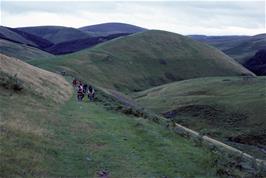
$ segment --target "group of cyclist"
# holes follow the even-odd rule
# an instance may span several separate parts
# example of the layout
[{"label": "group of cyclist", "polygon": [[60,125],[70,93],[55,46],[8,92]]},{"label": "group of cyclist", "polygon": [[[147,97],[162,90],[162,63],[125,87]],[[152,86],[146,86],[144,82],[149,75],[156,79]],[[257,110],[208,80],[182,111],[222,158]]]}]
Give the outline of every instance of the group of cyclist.
[{"label": "group of cyclist", "polygon": [[80,80],[74,79],[72,82],[72,83],[75,88],[77,93],[77,97],[78,101],[82,101],[85,96],[86,95],[87,95],[89,100],[92,101],[94,101],[95,97],[95,91],[91,85],[87,85],[86,83],[82,83]]}]

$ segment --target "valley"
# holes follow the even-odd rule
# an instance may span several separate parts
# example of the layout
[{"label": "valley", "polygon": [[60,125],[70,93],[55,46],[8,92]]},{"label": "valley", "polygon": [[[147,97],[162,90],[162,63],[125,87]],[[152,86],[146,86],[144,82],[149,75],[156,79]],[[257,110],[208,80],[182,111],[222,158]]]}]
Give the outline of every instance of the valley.
[{"label": "valley", "polygon": [[[227,37],[185,36],[171,32],[159,30],[151,30],[133,25],[120,23],[106,23],[77,28],[58,26],[44,26],[13,28],[0,26],[0,76],[1,160],[5,163],[0,166],[0,177],[99,177],[103,178],[118,177],[135,177],[139,178],[154,177],[210,178],[219,177],[265,177],[266,173],[265,164],[258,165],[256,160],[266,160],[266,119],[266,86],[264,50],[253,50],[253,44],[266,45],[263,34],[251,37],[243,36]],[[208,136],[240,150],[244,154],[249,154],[253,158],[246,160],[240,155],[233,155],[224,150],[219,150],[211,144],[207,146],[200,141],[177,132],[176,123],[200,133],[201,137]],[[93,86],[96,91],[95,102],[90,102],[86,96],[82,102],[78,102],[76,89],[71,85],[73,78]],[[237,48],[235,56],[228,52]],[[248,56],[242,51],[247,49]],[[245,41],[252,39],[250,43]]]}]

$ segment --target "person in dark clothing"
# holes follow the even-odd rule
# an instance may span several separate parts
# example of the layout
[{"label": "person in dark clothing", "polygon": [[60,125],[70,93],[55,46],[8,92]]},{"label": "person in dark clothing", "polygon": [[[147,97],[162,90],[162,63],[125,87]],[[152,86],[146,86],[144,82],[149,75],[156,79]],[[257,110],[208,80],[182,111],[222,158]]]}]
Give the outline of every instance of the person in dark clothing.
[{"label": "person in dark clothing", "polygon": [[87,95],[88,93],[88,98],[90,101],[94,101],[95,94],[95,90],[91,87],[93,86],[89,86],[88,88]]},{"label": "person in dark clothing", "polygon": [[78,101],[82,101],[82,100],[84,97],[83,88],[82,84],[80,84],[77,89],[77,97]]},{"label": "person in dark clothing", "polygon": [[88,89],[88,85],[86,84],[84,84],[83,87],[83,93],[86,94]]}]

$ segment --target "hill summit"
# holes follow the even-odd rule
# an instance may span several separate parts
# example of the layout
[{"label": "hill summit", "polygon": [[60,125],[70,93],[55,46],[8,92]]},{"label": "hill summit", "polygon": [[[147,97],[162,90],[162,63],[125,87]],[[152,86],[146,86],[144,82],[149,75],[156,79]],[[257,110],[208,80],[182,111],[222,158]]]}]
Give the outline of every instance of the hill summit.
[{"label": "hill summit", "polygon": [[79,30],[87,32],[94,33],[95,35],[99,34],[102,35],[106,34],[107,35],[121,33],[133,33],[142,32],[146,30],[145,28],[139,27],[134,25],[123,23],[119,23],[115,22],[117,23],[105,23],[93,25],[83,27],[79,28]]}]

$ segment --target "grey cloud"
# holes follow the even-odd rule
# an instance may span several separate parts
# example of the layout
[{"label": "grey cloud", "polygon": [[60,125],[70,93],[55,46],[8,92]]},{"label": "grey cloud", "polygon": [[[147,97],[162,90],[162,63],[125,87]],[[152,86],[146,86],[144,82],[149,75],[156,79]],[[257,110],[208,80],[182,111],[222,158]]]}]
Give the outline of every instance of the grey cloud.
[{"label": "grey cloud", "polygon": [[[265,28],[265,1],[253,1],[246,2],[242,1],[219,1],[215,2],[205,1],[173,1],[151,2],[80,2],[76,1],[70,2],[51,2],[47,1],[41,2],[18,2],[10,1],[12,2],[2,1],[2,10],[6,11],[7,13],[18,17],[31,12],[46,12],[61,15],[70,15],[76,18],[90,19],[95,22],[100,17],[116,17],[118,20],[121,17],[129,23],[133,21],[136,25],[141,24],[148,28],[155,25],[160,26],[167,26],[167,22],[171,26],[176,26],[177,30],[179,26],[180,26],[192,29],[195,28],[204,28],[223,29],[230,27],[252,29],[260,28],[261,29]],[[150,19],[159,24],[151,24]],[[90,16],[88,17],[85,12],[90,12]],[[157,19],[153,19],[154,14]],[[46,26],[50,24],[42,24]]]}]

